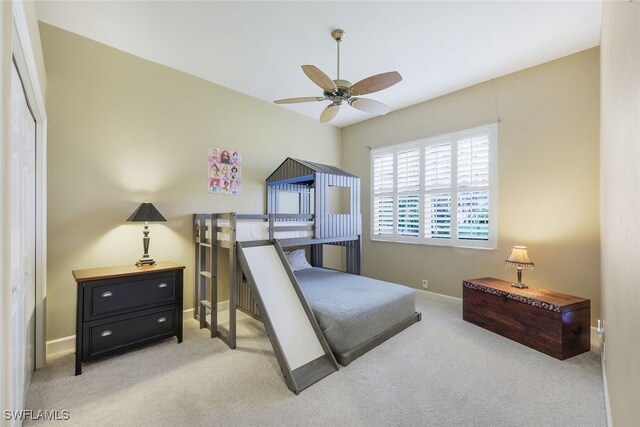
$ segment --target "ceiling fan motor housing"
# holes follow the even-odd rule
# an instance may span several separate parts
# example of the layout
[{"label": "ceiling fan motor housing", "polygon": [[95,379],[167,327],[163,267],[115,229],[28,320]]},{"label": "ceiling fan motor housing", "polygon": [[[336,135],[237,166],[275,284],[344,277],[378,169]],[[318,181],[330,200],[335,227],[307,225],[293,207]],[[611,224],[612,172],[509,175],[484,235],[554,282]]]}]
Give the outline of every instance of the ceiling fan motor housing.
[{"label": "ceiling fan motor housing", "polygon": [[348,81],[339,79],[337,80],[333,80],[337,88],[335,91],[324,91],[324,95],[327,99],[332,101],[334,104],[339,105],[344,101],[347,101],[351,96],[349,89],[351,87],[351,83]]},{"label": "ceiling fan motor housing", "polygon": [[341,79],[337,80],[333,80],[334,82],[338,88],[339,89],[347,89],[352,86],[351,82],[350,82],[346,80]]}]

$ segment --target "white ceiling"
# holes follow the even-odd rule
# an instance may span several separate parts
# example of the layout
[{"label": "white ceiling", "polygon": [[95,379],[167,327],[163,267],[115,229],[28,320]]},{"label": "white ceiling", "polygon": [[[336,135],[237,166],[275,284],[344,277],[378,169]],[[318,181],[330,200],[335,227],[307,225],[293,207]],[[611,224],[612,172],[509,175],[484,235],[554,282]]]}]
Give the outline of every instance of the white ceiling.
[{"label": "white ceiling", "polygon": [[[367,76],[393,70],[399,71],[405,80],[394,86],[369,96],[397,110],[468,86],[577,52],[600,44],[601,1],[547,1],[531,2],[509,1],[476,1],[466,2],[363,2],[314,1],[260,2],[114,1],[38,1],[37,6],[38,19],[138,56],[185,72],[266,101],[297,96],[322,96],[322,90],[308,80],[300,68],[301,64],[315,64],[332,78],[336,77],[336,46],[330,35],[331,29],[342,28],[346,33],[341,48],[341,77],[354,83]],[[373,117],[344,105],[331,124],[342,127]],[[317,119],[326,102],[281,106]]]}]

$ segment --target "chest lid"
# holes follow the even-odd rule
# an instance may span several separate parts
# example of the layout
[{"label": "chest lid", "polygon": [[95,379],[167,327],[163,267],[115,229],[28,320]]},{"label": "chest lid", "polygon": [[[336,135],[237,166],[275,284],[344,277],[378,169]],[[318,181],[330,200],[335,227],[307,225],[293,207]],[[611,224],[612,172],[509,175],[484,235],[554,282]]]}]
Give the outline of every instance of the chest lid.
[{"label": "chest lid", "polygon": [[552,311],[562,313],[579,309],[590,307],[590,300],[550,290],[531,288],[520,289],[511,286],[510,282],[492,278],[478,278],[478,279],[463,280],[463,287],[503,297]]}]

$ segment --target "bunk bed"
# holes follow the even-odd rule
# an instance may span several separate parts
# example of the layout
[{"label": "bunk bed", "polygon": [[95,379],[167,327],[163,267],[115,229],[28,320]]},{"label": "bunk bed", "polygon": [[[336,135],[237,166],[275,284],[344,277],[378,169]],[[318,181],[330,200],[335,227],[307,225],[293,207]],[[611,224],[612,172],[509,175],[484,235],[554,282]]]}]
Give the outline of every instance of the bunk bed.
[{"label": "bunk bed", "polygon": [[[288,157],[267,179],[267,214],[250,215],[231,213],[193,214],[196,267],[195,269],[194,316],[199,319],[201,328],[210,328],[212,337],[220,337],[231,349],[236,347],[236,308],[263,322],[258,302],[244,274],[238,258],[243,246],[249,246],[263,242],[277,242],[278,248],[287,249],[304,247],[310,250],[311,267],[293,272],[296,280],[338,362],[345,367],[355,359],[421,319],[421,314],[415,311],[415,291],[407,287],[360,276],[361,235],[360,178],[334,167]],[[217,290],[219,278],[218,254],[222,250],[227,256],[229,277],[229,322],[226,330],[217,323]],[[345,248],[345,272],[323,268],[323,245],[337,245]],[[341,202],[349,207],[348,213],[331,213],[328,195],[330,187],[347,188],[349,194]],[[294,213],[280,213],[291,210],[292,199],[295,205]]]}]

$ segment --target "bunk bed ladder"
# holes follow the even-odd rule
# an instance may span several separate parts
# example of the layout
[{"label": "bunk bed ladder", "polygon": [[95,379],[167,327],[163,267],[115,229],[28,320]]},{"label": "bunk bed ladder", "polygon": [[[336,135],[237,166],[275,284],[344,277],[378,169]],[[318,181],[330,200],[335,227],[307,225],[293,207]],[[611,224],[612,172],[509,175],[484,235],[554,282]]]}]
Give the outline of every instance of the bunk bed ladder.
[{"label": "bunk bed ladder", "polygon": [[[237,282],[238,278],[242,274],[237,260],[235,239],[236,223],[236,214],[212,214],[193,214],[195,253],[195,278],[194,315],[199,321],[200,328],[210,328],[211,338],[218,337],[233,350],[236,346],[236,324]],[[228,331],[221,329],[218,319],[218,257],[219,243],[217,238],[219,218],[228,219],[230,232],[229,249],[230,287]],[[210,231],[210,238],[207,240],[207,231]],[[211,316],[207,322],[207,315]]]},{"label": "bunk bed ladder", "polygon": [[[216,266],[217,258],[216,254],[217,250],[216,239],[212,239],[208,243],[206,238],[207,226],[207,218],[210,215],[202,214],[195,214],[194,220],[196,256],[195,263],[195,282],[198,288],[196,299],[200,328],[204,328],[208,327],[211,331],[211,338],[218,336],[217,317],[217,283]],[[211,216],[211,233],[214,233],[216,229],[216,220],[215,216]],[[207,322],[207,311],[210,315],[210,322]],[[208,263],[210,270],[207,270]]]}]

